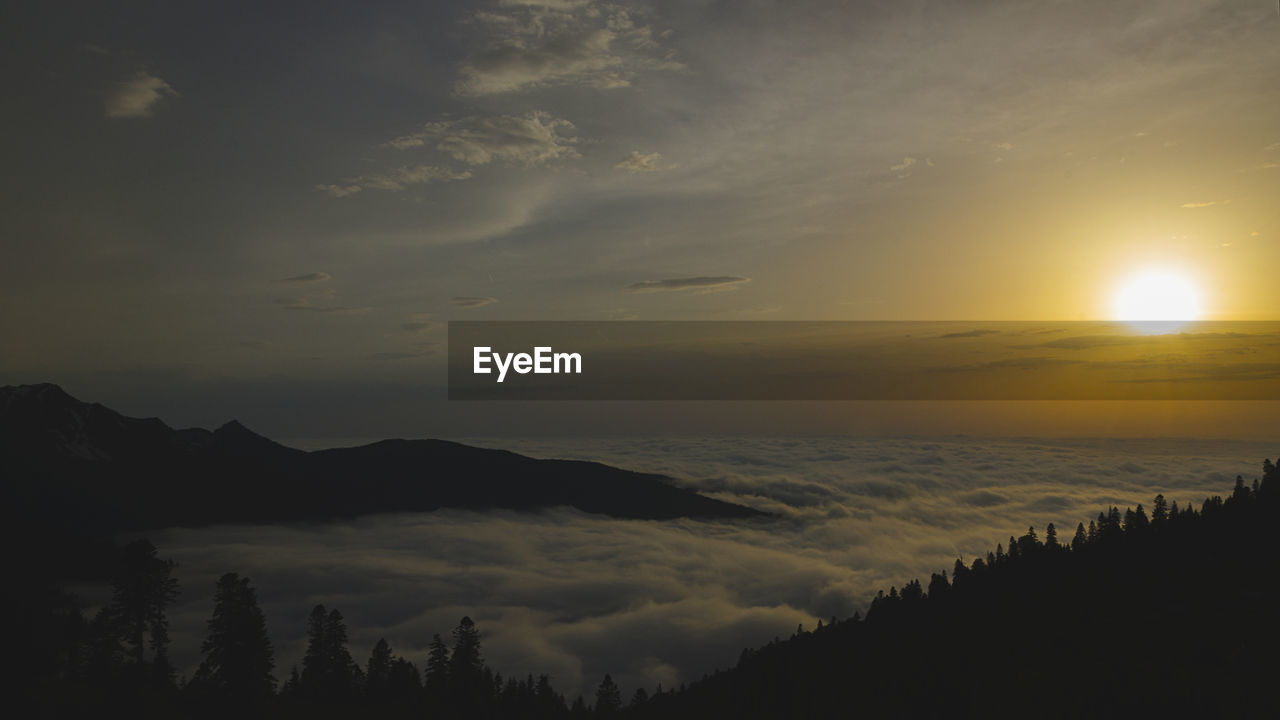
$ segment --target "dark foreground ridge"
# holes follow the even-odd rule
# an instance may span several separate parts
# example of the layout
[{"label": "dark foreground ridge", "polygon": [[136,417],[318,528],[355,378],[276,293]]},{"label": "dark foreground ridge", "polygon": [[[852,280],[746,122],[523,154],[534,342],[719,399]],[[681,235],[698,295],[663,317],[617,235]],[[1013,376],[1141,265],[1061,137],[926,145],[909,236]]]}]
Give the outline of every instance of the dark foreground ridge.
[{"label": "dark foreground ridge", "polygon": [[158,419],[131,419],[101,405],[81,402],[53,384],[0,387],[0,470],[5,476],[6,505],[23,509],[23,517],[35,526],[83,535],[229,522],[321,521],[376,513],[429,511],[444,508],[530,510],[561,506],[628,519],[745,518],[767,515],[753,509],[709,498],[674,485],[670,478],[624,470],[593,462],[535,459],[508,452],[436,440],[388,440],[360,447],[307,452],[282,446],[233,421],[213,431],[201,429],[174,430]]},{"label": "dark foreground ridge", "polygon": [[1239,476],[1231,496],[1206,498],[1199,511],[1155,498],[1149,515],[1142,505],[1123,511],[1113,507],[1060,538],[1051,524],[1042,537],[1033,528],[982,558],[956,562],[951,574],[935,573],[926,585],[915,579],[874,598],[865,618],[857,615],[742,653],[735,668],[709,676],[682,691],[655,697],[634,712],[644,718],[972,717],[1099,718],[1193,717],[1280,718],[1278,649],[1280,644],[1280,469],[1264,460],[1262,479],[1247,483]]}]

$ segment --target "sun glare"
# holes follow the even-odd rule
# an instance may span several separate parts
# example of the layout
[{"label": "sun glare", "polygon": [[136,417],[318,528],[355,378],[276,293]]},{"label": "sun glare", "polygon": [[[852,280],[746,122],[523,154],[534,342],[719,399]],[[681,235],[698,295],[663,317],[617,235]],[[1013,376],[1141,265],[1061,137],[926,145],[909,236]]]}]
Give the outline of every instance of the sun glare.
[{"label": "sun glare", "polygon": [[1183,324],[1196,320],[1200,315],[1199,294],[1195,286],[1184,276],[1176,273],[1161,271],[1148,271],[1132,277],[1121,286],[1114,299],[1114,315],[1116,320],[1123,321],[1144,332],[1174,332]]}]

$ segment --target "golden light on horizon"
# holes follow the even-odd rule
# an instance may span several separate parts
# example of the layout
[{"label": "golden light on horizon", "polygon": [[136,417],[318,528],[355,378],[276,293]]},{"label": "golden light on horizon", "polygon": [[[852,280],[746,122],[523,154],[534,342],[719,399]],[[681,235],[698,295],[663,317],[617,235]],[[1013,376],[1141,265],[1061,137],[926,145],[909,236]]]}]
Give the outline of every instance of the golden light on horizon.
[{"label": "golden light on horizon", "polygon": [[1113,305],[1113,317],[1144,332],[1174,332],[1183,324],[1197,320],[1201,316],[1200,293],[1195,284],[1185,275],[1174,271],[1150,270],[1141,272],[1128,278],[1115,293]]}]

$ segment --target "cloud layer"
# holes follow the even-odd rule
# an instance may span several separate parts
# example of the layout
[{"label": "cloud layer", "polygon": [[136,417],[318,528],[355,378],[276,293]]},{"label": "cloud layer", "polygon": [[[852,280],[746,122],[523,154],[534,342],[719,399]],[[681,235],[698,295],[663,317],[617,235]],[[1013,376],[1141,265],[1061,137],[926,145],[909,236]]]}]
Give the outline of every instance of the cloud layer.
[{"label": "cloud layer", "polygon": [[[312,527],[230,527],[167,531],[155,539],[163,553],[178,560],[184,593],[172,620],[180,667],[194,662],[216,575],[233,569],[251,577],[260,590],[283,671],[303,655],[306,611],[317,601],[340,608],[351,624],[352,650],[362,662],[377,638],[385,637],[397,651],[421,664],[432,633],[446,633],[464,613],[475,618],[483,632],[485,657],[505,675],[548,671],[561,690],[589,692],[608,671],[630,692],[638,685],[677,684],[733,662],[739,650],[834,615],[843,617],[863,608],[877,590],[951,566],[957,556],[971,559],[1033,524],[1041,530],[1052,521],[1066,538],[1104,506],[1148,503],[1157,491],[1182,505],[1228,489],[1236,472],[1252,478],[1268,448],[1258,445],[1163,441],[867,441],[832,439],[657,439],[517,443],[513,449],[539,456],[600,459],[635,469],[670,474],[709,494],[782,514],[777,521],[737,523],[618,521],[560,509],[537,515],[453,512],[378,517]],[[510,440],[476,443],[512,448]]]}]

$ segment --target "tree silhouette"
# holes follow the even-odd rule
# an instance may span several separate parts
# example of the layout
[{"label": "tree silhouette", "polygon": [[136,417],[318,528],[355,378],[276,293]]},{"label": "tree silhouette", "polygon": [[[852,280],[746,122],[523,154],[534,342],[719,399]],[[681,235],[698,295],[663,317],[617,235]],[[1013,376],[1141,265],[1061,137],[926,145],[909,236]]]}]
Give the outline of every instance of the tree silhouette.
[{"label": "tree silhouette", "polygon": [[620,689],[613,680],[610,674],[606,674],[596,692],[595,710],[598,715],[607,716],[617,713],[621,708],[621,693]]},{"label": "tree silhouette", "polygon": [[633,695],[630,704],[631,707],[638,708],[644,705],[648,702],[649,696],[647,692],[643,687],[639,687]]},{"label": "tree silhouette", "polygon": [[[112,622],[117,624],[140,679],[153,682],[159,686],[169,686],[173,679],[173,669],[167,658],[168,636],[168,622],[165,610],[178,595],[178,581],[171,575],[176,563],[158,558],[156,548],[145,538],[124,546],[112,584],[112,597],[105,611]],[[152,654],[151,668],[147,668],[146,651],[149,647]]]},{"label": "tree silhouette", "polygon": [[235,573],[227,573],[220,578],[216,586],[213,613],[208,623],[208,635],[201,648],[204,658],[191,684],[218,700],[239,705],[247,705],[266,699],[273,694],[276,680],[272,675],[274,664],[272,646],[267,634],[265,619],[257,604],[256,593],[247,578],[241,578]]},{"label": "tree silhouette", "polygon": [[450,656],[449,649],[439,634],[435,634],[429,648],[429,652],[425,672],[425,679],[424,686],[429,696],[438,701],[443,698],[449,685],[449,678]]},{"label": "tree silhouette", "polygon": [[313,608],[308,621],[308,647],[304,657],[300,685],[302,696],[314,701],[343,702],[353,700],[358,694],[361,672],[349,653],[346,627],[341,613],[335,609],[328,612],[322,604]]},{"label": "tree silhouette", "polygon": [[389,692],[392,668],[396,659],[393,654],[388,643],[382,637],[375,645],[366,666],[365,677],[366,681],[365,688],[366,697],[375,702],[381,702],[386,700]]}]

